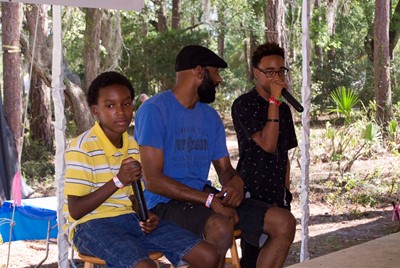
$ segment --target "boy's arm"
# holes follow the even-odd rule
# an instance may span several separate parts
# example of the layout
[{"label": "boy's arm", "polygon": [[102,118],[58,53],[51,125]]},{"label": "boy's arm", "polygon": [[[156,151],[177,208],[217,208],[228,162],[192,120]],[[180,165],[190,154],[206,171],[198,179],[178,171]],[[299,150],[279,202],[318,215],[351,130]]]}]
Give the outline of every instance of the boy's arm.
[{"label": "boy's arm", "polygon": [[[78,220],[87,214],[93,211],[103,203],[119,189],[114,182],[112,177],[110,180],[101,187],[95,191],[83,196],[68,195],[68,208],[70,216],[74,219]],[[131,157],[123,160],[119,171],[117,175],[118,178],[121,183],[126,186],[130,185],[133,181],[141,179],[142,173],[142,169],[140,163],[136,160]]]},{"label": "boy's arm", "polygon": [[[139,224],[141,228],[142,231],[146,233],[150,233],[156,229],[158,225],[160,220],[158,216],[154,214],[150,211],[148,211],[149,217],[144,223],[144,221],[140,221]],[[139,211],[138,205],[134,196],[135,195],[132,195],[128,198],[130,199],[132,203],[132,207],[134,211]]]},{"label": "boy's arm", "polygon": [[98,207],[114,193],[119,189],[114,183],[112,179],[98,189],[98,190],[84,196],[80,196],[68,195],[68,207],[70,216],[74,219],[78,220]]}]

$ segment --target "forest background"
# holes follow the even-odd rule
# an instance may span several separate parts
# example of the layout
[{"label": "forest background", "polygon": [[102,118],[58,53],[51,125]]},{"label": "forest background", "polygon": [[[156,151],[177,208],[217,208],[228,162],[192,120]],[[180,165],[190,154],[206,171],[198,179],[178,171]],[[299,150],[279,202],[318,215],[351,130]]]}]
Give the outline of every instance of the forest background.
[{"label": "forest background", "polygon": [[[356,216],[366,208],[384,207],[390,205],[399,190],[400,136],[398,124],[400,113],[400,65],[398,40],[400,35],[400,1],[313,0],[309,2],[311,6],[310,42],[311,46],[311,165],[324,170],[311,177],[310,190],[319,196],[317,200],[337,210],[346,209]],[[267,41],[275,41],[285,48],[291,93],[301,100],[302,74],[302,0],[221,0],[183,1],[145,0],[145,7],[141,12],[63,7],[63,49],[67,126],[68,137],[76,136],[89,128],[95,121],[83,99],[88,85],[99,73],[109,70],[118,70],[132,81],[138,97],[141,93],[153,95],[174,85],[174,58],[182,47],[189,44],[201,44],[215,51],[228,62],[229,67],[221,73],[225,82],[218,87],[217,99],[213,105],[223,118],[229,132],[231,103],[236,97],[252,88],[253,82],[250,59],[256,46]],[[1,92],[4,112],[14,136],[15,146],[19,156],[22,173],[28,184],[40,195],[51,195],[54,191],[54,111],[51,100],[52,20],[51,5],[30,5],[2,2],[1,19],[2,44],[20,48],[22,53],[9,53],[4,46],[0,67],[3,77]],[[385,159],[378,164],[356,169],[357,163],[367,160]],[[294,166],[301,161],[300,149],[291,151],[291,160]],[[300,143],[301,117],[297,112],[293,111]],[[300,177],[293,175],[293,191],[298,193],[300,189]],[[141,104],[136,100],[137,107]]]}]

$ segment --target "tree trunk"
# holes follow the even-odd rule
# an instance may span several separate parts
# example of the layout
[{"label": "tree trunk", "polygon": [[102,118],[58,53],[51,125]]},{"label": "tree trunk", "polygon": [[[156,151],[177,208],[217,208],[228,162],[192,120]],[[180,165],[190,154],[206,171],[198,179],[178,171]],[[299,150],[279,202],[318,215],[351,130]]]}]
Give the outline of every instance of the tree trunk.
[{"label": "tree trunk", "polygon": [[30,106],[30,131],[31,139],[37,141],[46,147],[48,151],[53,151],[53,139],[54,135],[53,132],[54,130],[51,119],[51,111],[50,90],[37,75],[32,75],[32,78],[30,88],[30,93],[29,97],[31,105]]},{"label": "tree trunk", "polygon": [[265,27],[266,25],[265,36],[267,42],[273,42],[277,43],[286,50],[287,48],[286,25],[285,20],[284,5],[283,0],[267,0],[266,6],[265,17]]},{"label": "tree trunk", "polygon": [[222,29],[221,31],[218,35],[218,40],[217,38],[218,46],[218,54],[222,59],[224,56],[225,40],[225,34]]},{"label": "tree trunk", "polygon": [[[267,5],[265,13],[265,27],[266,25],[265,37],[268,42],[274,42],[280,45],[284,50],[287,55],[288,45],[286,32],[285,13],[285,8],[283,0],[267,0]],[[286,66],[289,66],[289,58],[286,54],[285,61]],[[290,85],[290,76],[288,76],[287,81]]]},{"label": "tree trunk", "polygon": [[335,34],[336,28],[336,17],[339,1],[340,0],[331,0],[327,1],[327,17],[328,33],[330,36]]},{"label": "tree trunk", "polygon": [[100,70],[115,70],[119,66],[119,62],[122,52],[122,45],[121,20],[120,13],[119,11],[113,12],[107,11],[109,10],[104,10],[101,22],[101,31],[100,35],[101,41],[102,46],[106,49],[107,52],[100,66]]},{"label": "tree trunk", "polygon": [[[326,2],[327,6],[327,13],[326,17],[328,28],[328,35],[330,36],[334,36],[336,31],[336,16],[338,8],[339,0],[330,0]],[[336,56],[336,49],[332,49],[327,52],[327,55],[328,61],[334,61]]]},{"label": "tree trunk", "polygon": [[[143,93],[150,94],[149,85],[149,79],[150,81],[149,74],[149,64],[147,61],[143,61],[145,62],[142,62],[142,68],[143,70],[140,75],[141,79],[140,80],[140,91],[136,93],[142,92],[140,93]],[[138,22],[141,26],[142,32],[142,36],[145,37],[147,36],[149,31],[148,28],[148,24],[145,19],[142,16]],[[148,15],[149,11],[147,7],[145,5],[145,7],[142,11],[142,13],[146,16]],[[142,46],[141,50],[143,54],[144,49]],[[140,94],[135,94],[138,95]]]},{"label": "tree trunk", "polygon": [[157,9],[156,14],[158,18],[158,22],[157,27],[158,32],[165,32],[168,30],[167,23],[167,18],[166,18],[164,2],[163,0],[157,0],[153,2],[157,5]]},{"label": "tree trunk", "polygon": [[[53,150],[53,136],[54,138],[51,116],[50,88],[34,73],[32,73],[29,95],[30,104],[30,132],[32,140],[37,141],[43,145],[49,150]],[[44,69],[49,69],[51,65],[51,49],[46,43],[47,35],[48,31],[47,24],[46,12],[43,5],[28,5],[25,12],[30,38],[30,50],[35,57],[33,60],[39,64]]]},{"label": "tree trunk", "polygon": [[[211,16],[210,11],[211,7],[210,2],[210,0],[202,0],[202,6],[203,16],[204,20],[207,24],[210,23]],[[218,9],[221,8],[223,8],[224,5],[220,5],[216,4],[218,5]],[[218,15],[218,20],[220,20],[219,16]],[[219,11],[218,12],[219,14]]]},{"label": "tree trunk", "polygon": [[243,45],[243,51],[245,56],[246,62],[246,78],[247,82],[251,83],[252,82],[251,69],[252,69],[251,62],[251,58],[249,54],[250,54],[250,46],[249,42],[245,39],[244,38]]},{"label": "tree trunk", "polygon": [[180,23],[181,5],[181,1],[179,0],[173,0],[172,3],[172,29],[177,30],[181,29],[180,28]]},{"label": "tree trunk", "polygon": [[393,58],[393,51],[397,44],[400,37],[400,27],[398,27],[399,24],[400,26],[400,1],[398,1],[397,5],[393,14],[391,17],[390,25],[392,26],[396,26],[397,27],[390,27],[389,36],[389,44],[390,56],[392,60]]},{"label": "tree trunk", "polygon": [[381,1],[375,1],[374,37],[374,89],[377,106],[377,121],[384,129],[392,115],[391,85],[390,82],[390,66],[389,43],[389,32],[390,0]]},{"label": "tree trunk", "polygon": [[225,12],[225,8],[224,6],[220,6],[218,9],[218,19],[221,26],[219,30],[218,31],[217,44],[218,42],[218,52],[219,56],[223,58],[224,57],[225,39],[225,34],[226,30],[225,26],[225,15],[224,17]]},{"label": "tree trunk", "polygon": [[87,89],[92,81],[96,78],[100,71],[100,42],[101,26],[102,10],[95,8],[85,8],[86,25],[84,41],[84,54],[85,76],[84,82],[85,80],[84,89],[87,93]]},{"label": "tree trunk", "polygon": [[[67,78],[65,78],[65,84],[66,88],[65,90],[66,100],[69,105],[75,121],[77,129],[76,135],[80,134],[85,131],[89,129],[93,124],[95,119],[94,118],[85,99],[86,99],[84,91],[78,86],[74,84]],[[40,77],[41,81],[49,88],[51,88],[52,80],[50,72],[48,69],[42,69],[37,63],[33,62],[33,73],[38,77]],[[24,51],[29,51],[28,46],[22,35],[20,39],[21,44]],[[24,55],[27,61],[31,64],[32,60],[30,53],[25,53]]]},{"label": "tree trunk", "polygon": [[66,89],[66,100],[71,108],[74,115],[74,119],[77,127],[77,135],[78,135],[89,129],[93,124],[95,120],[86,101],[86,96],[82,89],[68,80],[65,81]]},{"label": "tree trunk", "polygon": [[253,68],[251,59],[252,57],[252,55],[255,50],[257,46],[256,41],[257,40],[256,36],[253,31],[250,31],[250,35],[248,39],[248,43],[247,41],[244,41],[244,52],[246,60],[247,71],[246,73],[247,81],[248,83],[252,83],[254,77],[253,76],[252,68]]},{"label": "tree trunk", "polygon": [[[389,51],[391,59],[393,59],[393,51],[397,44],[400,37],[400,28],[396,26],[400,24],[400,0],[397,4],[395,9],[392,15],[390,20],[389,43]],[[369,60],[373,63],[374,59],[373,60],[374,54],[374,39],[373,35],[374,30],[371,23],[371,27],[368,29],[368,33],[364,39],[364,48]]]},{"label": "tree trunk", "polygon": [[[318,68],[322,68],[323,66],[323,52],[321,47],[315,42],[314,46],[315,58],[316,59],[315,64]],[[321,6],[321,0],[315,0],[314,7],[315,9],[319,9]],[[318,17],[315,19],[320,26],[322,23],[322,18],[319,14]]]},{"label": "tree trunk", "polygon": [[8,124],[13,133],[16,148],[18,155],[18,159],[20,159],[22,148],[22,106],[22,76],[21,78],[22,68],[19,39],[20,39],[21,21],[21,5],[18,3],[10,3],[4,2],[1,4],[2,8],[2,41],[3,49],[6,50],[3,55],[3,71],[4,93],[4,113]]},{"label": "tree trunk", "polygon": [[297,57],[298,52],[296,48],[296,47],[301,36],[298,32],[298,28],[301,23],[301,15],[302,9],[297,7],[299,5],[293,1],[288,2],[288,13],[291,14],[291,20],[288,24],[288,28],[287,31],[289,34],[288,39],[288,43],[292,44],[296,44],[289,47],[289,49],[286,53],[288,58],[292,63]]},{"label": "tree trunk", "polygon": [[278,4],[279,0],[267,0],[266,2],[265,15],[265,40],[268,42],[274,42],[279,44],[279,36],[278,38],[279,33],[277,27],[277,12]]}]

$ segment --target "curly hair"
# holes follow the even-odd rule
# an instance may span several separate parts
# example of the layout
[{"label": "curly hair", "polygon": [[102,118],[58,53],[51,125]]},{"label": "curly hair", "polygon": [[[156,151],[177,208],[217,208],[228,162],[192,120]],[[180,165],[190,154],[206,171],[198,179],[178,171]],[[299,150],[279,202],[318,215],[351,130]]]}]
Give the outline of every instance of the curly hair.
[{"label": "curly hair", "polygon": [[257,47],[252,56],[252,66],[257,68],[262,58],[266,56],[277,55],[283,57],[281,58],[285,58],[285,54],[284,49],[280,47],[277,43],[272,42],[268,42],[266,43],[261,45]]},{"label": "curly hair", "polygon": [[86,95],[86,99],[89,106],[91,106],[97,104],[100,89],[111,85],[119,85],[126,86],[129,90],[131,95],[132,101],[134,98],[134,89],[130,81],[123,75],[117,72],[111,71],[110,72],[106,72],[102,73],[95,78],[91,83],[88,89],[88,91]]}]

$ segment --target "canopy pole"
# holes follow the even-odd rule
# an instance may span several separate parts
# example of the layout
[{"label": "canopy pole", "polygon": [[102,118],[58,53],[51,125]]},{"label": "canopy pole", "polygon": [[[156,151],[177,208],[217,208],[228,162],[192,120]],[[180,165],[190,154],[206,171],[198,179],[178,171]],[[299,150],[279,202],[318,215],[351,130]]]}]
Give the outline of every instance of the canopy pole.
[{"label": "canopy pole", "polygon": [[58,231],[57,241],[58,243],[58,263],[60,268],[65,268],[69,267],[68,260],[68,256],[69,244],[67,236],[64,230],[65,219],[62,212],[64,201],[64,178],[66,166],[64,156],[66,145],[65,131],[66,127],[66,119],[64,109],[65,98],[64,96],[65,86],[63,82],[64,74],[62,56],[62,28],[61,26],[62,10],[61,6],[52,6],[53,12],[53,26],[52,75],[52,97],[54,105],[55,115],[55,140],[56,144],[55,163],[55,175],[57,186],[57,196],[58,204],[57,209]]},{"label": "canopy pole", "polygon": [[310,62],[310,36],[309,32],[310,18],[310,0],[303,0],[302,9],[302,78],[303,76],[302,85],[302,100],[304,108],[304,112],[302,114],[302,130],[301,153],[301,169],[302,173],[301,180],[301,208],[302,212],[301,221],[301,241],[300,262],[303,262],[309,259],[308,239],[309,235],[308,227],[309,217],[309,174],[310,156],[309,152],[310,146],[310,119],[311,93]]}]

